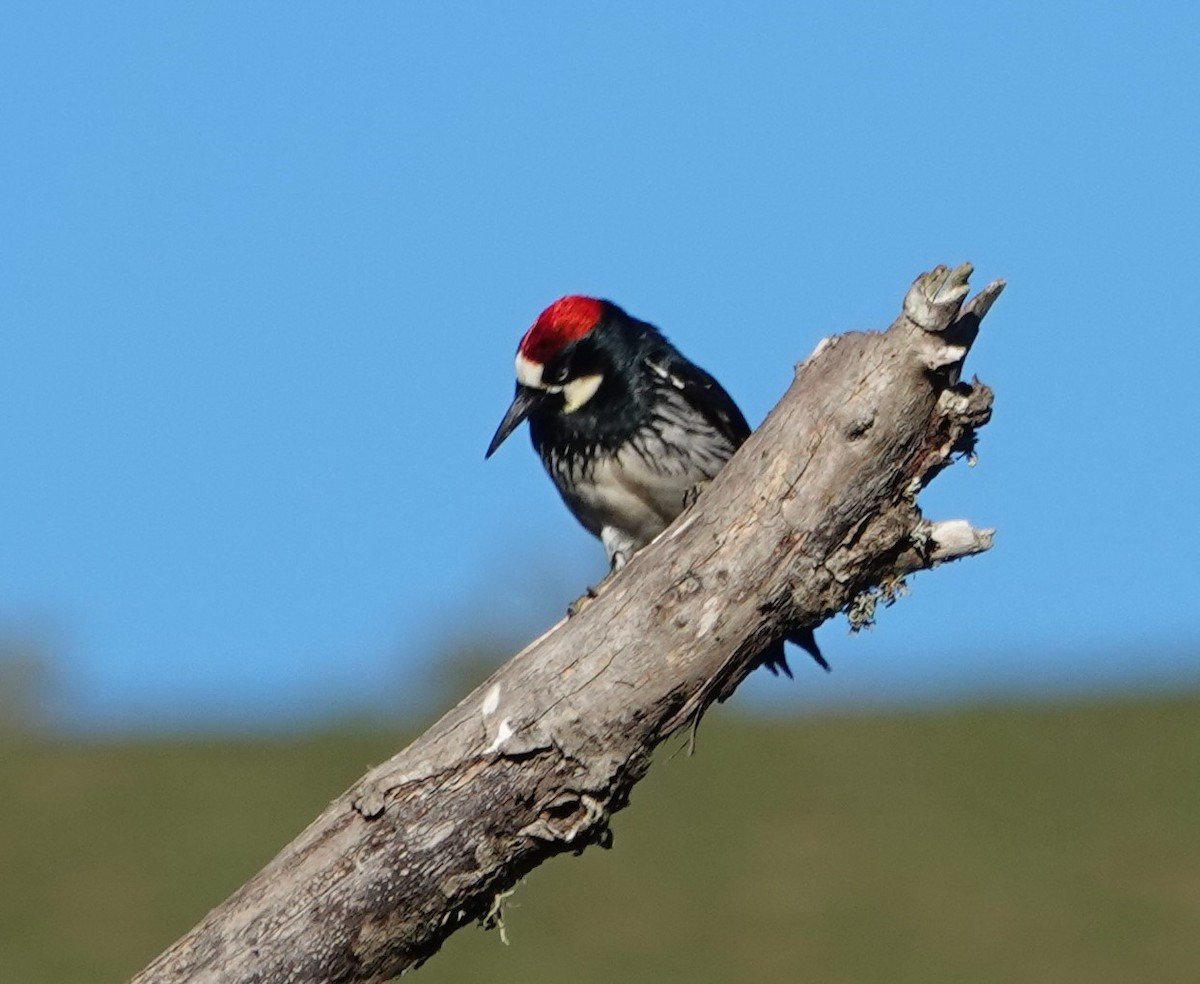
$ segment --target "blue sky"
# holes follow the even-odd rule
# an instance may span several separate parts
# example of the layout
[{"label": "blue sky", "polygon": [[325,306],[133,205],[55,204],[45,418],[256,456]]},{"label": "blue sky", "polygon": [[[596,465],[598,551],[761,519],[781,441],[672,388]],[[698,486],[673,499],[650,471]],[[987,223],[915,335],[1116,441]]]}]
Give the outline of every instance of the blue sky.
[{"label": "blue sky", "polygon": [[978,467],[951,469],[923,497],[927,513],[1000,528],[992,554],[914,579],[912,594],[858,638],[834,623],[820,632],[835,673],[751,682],[746,698],[781,707],[1021,688],[1057,692],[1197,679],[1200,622],[1191,579],[1200,547],[1195,518],[1197,318],[1200,18],[1193,4],[567,4],[60,3],[8,2],[0,16],[0,456],[0,635],[40,640],[57,662],[64,716],[86,727],[280,723],[411,701],[448,637],[480,628],[530,636],[601,570],[602,551],[563,510],[522,435],[485,464],[482,453],[511,393],[511,352],[543,305],[568,291],[602,294],[661,326],[684,351],[719,377],[757,423],[787,387],[793,365],[825,334],[888,323],[914,275],[938,262],[974,261],[978,286],[998,275],[1010,280],[968,364],[997,390],[996,417],[983,433]]}]

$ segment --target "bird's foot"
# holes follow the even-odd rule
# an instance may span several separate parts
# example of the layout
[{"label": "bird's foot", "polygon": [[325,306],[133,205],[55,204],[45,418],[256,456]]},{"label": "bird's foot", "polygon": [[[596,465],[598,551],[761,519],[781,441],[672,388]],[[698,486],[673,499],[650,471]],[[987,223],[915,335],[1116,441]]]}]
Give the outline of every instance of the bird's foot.
[{"label": "bird's foot", "polygon": [[567,614],[568,618],[576,616],[593,601],[598,598],[608,579],[607,577],[596,585],[589,585],[583,594],[572,602],[567,609]]},{"label": "bird's foot", "polygon": [[711,484],[711,479],[706,479],[697,483],[685,492],[683,499],[683,503],[684,509],[690,509]]},{"label": "bird's foot", "polygon": [[567,608],[567,614],[568,618],[576,616],[589,604],[598,596],[595,586],[588,586],[584,594],[583,594],[570,603]]}]

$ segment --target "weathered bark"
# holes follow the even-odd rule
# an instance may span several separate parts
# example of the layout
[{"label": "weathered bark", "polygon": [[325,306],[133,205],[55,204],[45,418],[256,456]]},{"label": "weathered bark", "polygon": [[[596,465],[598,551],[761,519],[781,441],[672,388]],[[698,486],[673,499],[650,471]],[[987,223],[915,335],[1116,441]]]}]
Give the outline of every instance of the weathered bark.
[{"label": "weathered bark", "polygon": [[423,962],[459,925],[494,915],[503,892],[547,857],[607,840],[609,815],[625,806],[655,747],[738,685],[766,645],[795,627],[815,625],[843,610],[856,625],[870,619],[877,598],[890,598],[904,575],[989,548],[992,535],[961,521],[928,523],[916,508],[916,493],[957,454],[971,452],[976,428],[989,419],[992,396],[988,387],[960,382],[961,363],[1002,283],[992,283],[964,307],[970,266],[924,274],[909,291],[897,321],[885,332],[853,333],[824,340],[802,365],[785,397],[693,508],[606,585],[599,598],[528,646],[414,743],[360,779],[258,874],[134,979],[139,984],[183,982],[383,981]]}]

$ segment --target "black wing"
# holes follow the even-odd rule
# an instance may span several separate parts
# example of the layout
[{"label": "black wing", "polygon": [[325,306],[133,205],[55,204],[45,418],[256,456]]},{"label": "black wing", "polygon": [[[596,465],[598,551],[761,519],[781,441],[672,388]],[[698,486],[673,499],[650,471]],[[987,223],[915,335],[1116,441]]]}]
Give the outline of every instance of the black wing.
[{"label": "black wing", "polygon": [[699,411],[706,421],[726,437],[736,449],[749,437],[751,428],[734,400],[715,378],[698,366],[688,360],[671,346],[647,360],[651,370],[667,384],[679,389],[688,403]]}]

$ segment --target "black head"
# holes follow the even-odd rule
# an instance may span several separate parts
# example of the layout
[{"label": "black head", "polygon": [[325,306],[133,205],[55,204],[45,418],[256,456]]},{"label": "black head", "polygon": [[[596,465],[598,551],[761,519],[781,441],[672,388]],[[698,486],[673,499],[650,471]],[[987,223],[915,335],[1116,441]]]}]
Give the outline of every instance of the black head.
[{"label": "black head", "polygon": [[515,358],[516,393],[485,454],[488,458],[524,419],[537,429],[557,431],[621,429],[639,392],[637,365],[640,353],[666,343],[656,328],[632,318],[611,302],[570,294],[547,307],[521,339]]}]

